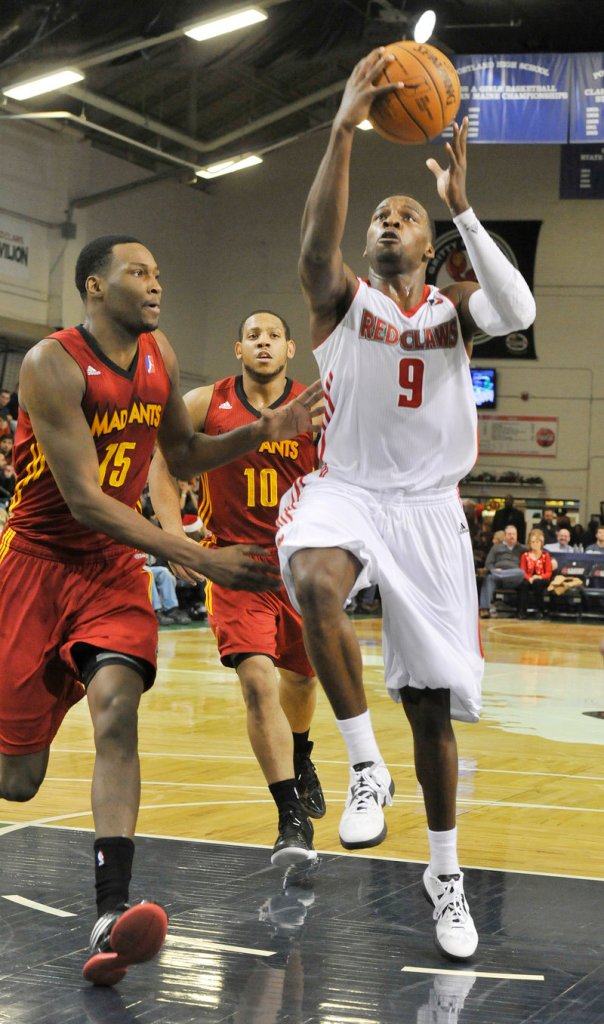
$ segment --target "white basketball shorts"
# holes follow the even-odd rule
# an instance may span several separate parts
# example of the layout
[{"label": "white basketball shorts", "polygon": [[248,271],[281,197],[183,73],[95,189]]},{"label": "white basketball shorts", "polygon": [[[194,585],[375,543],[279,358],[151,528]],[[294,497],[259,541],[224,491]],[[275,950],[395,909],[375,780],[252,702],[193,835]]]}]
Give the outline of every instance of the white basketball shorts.
[{"label": "white basketball shorts", "polygon": [[470,537],[462,505],[456,489],[433,491],[418,495],[370,491],[315,472],[297,481],[281,500],[277,537],[281,572],[291,600],[299,612],[290,565],[290,558],[300,549],[338,547],[352,551],[362,566],[349,598],[365,587],[377,582],[382,602],[382,638],[386,686],[393,700],[399,701],[402,686],[451,689],[451,718],[469,722],[477,722],[481,709],[481,687],[484,665],[480,641],[476,582]]}]

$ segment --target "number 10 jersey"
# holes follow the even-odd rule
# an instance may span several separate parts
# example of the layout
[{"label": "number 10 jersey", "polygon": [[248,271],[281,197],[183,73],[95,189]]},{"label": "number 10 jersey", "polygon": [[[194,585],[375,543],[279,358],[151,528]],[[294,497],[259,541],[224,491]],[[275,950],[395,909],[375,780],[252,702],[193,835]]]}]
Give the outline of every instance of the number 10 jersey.
[{"label": "number 10 jersey", "polygon": [[324,388],[325,411],[318,455],[324,464],[321,473],[377,491],[422,492],[454,486],[470,471],[477,457],[477,417],[466,351],[456,310],[451,300],[435,287],[426,285],[420,304],[405,312],[393,299],[360,279],[352,304],[332,333],[314,350]]}]

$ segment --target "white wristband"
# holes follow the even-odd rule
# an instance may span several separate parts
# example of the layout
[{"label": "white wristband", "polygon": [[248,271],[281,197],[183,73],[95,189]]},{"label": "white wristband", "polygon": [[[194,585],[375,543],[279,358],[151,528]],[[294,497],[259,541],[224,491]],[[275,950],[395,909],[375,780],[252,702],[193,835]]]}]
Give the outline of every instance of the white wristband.
[{"label": "white wristband", "polygon": [[491,336],[500,336],[517,330],[526,329],[534,320],[536,311],[534,299],[523,277],[502,252],[480,222],[471,207],[452,219],[463,240],[481,290],[470,295],[469,306],[472,317],[480,329]]}]

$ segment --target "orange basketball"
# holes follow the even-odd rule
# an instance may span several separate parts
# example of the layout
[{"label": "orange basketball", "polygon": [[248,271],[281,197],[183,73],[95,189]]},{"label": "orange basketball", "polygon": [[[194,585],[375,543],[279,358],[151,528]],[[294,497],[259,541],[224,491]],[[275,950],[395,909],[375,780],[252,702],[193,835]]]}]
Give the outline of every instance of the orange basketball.
[{"label": "orange basketball", "polygon": [[402,41],[386,45],[385,52],[394,55],[395,59],[386,66],[374,84],[379,86],[392,82],[403,82],[406,88],[382,96],[373,103],[369,117],[374,128],[388,140],[403,144],[422,143],[437,137],[451,123],[458,111],[460,102],[460,84],[456,70],[448,58],[435,47],[410,41]]}]

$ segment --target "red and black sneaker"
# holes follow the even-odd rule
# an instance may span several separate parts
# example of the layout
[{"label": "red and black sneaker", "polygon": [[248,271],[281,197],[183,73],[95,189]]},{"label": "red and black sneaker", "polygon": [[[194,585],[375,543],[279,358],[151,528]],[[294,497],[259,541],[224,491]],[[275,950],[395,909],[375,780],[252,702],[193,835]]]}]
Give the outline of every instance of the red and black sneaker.
[{"label": "red and black sneaker", "polygon": [[166,936],[168,920],[165,910],[157,903],[142,901],[132,906],[123,904],[104,914],[98,919],[91,933],[90,944],[91,955],[83,967],[83,977],[92,984],[104,986],[113,986],[123,979],[129,966],[150,960],[160,951]]}]

